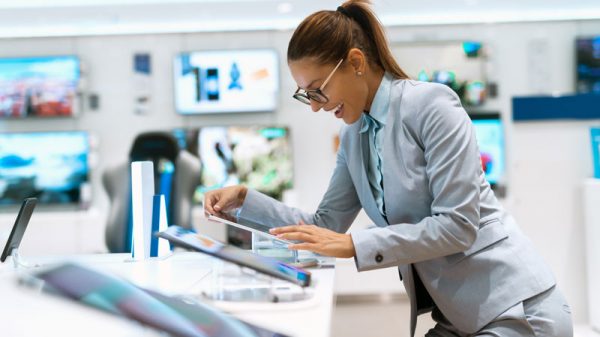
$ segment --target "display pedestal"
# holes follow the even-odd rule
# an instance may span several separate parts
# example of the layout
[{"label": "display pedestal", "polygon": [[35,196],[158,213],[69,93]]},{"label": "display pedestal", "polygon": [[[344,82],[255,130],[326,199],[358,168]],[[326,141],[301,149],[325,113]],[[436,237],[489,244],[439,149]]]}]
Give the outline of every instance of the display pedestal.
[{"label": "display pedestal", "polygon": [[291,265],[302,268],[311,267],[315,267],[319,265],[318,259],[311,257],[300,257],[298,250],[289,250],[286,243],[280,241],[272,240],[266,236],[263,236],[252,233],[252,249],[253,253],[264,256],[270,257]]},{"label": "display pedestal", "polygon": [[589,321],[591,328],[600,333],[600,269],[597,264],[600,259],[600,245],[597,243],[600,242],[600,179],[588,179],[584,182],[583,189],[584,216],[586,244],[588,293]]},{"label": "display pedestal", "polygon": [[211,276],[204,281],[209,283],[202,287],[202,297],[210,300],[217,301],[254,302],[291,302],[305,300],[313,296],[310,292],[300,286],[259,273],[249,269],[221,261],[212,271]]},{"label": "display pedestal", "polygon": [[20,249],[16,248],[14,249],[13,249],[10,255],[11,257],[13,268],[17,270],[20,269],[24,269],[28,268],[39,267],[39,265],[37,264],[30,264],[23,260],[20,255],[19,250]]}]

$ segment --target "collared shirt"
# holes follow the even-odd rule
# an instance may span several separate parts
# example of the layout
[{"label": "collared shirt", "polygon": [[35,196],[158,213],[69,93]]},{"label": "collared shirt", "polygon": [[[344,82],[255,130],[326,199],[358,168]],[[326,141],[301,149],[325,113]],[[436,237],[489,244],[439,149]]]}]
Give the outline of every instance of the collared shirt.
[{"label": "collared shirt", "polygon": [[383,142],[384,134],[383,130],[386,122],[390,100],[390,92],[393,79],[392,75],[386,72],[383,77],[381,82],[372,102],[370,112],[362,114],[360,133],[368,133],[369,147],[369,156],[367,166],[367,176],[375,201],[380,212],[384,217],[386,216],[384,204],[383,181]]}]

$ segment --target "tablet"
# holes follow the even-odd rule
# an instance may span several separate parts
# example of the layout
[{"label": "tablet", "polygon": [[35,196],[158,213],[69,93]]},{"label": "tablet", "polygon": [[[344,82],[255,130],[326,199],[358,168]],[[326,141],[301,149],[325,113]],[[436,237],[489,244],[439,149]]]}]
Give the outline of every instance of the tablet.
[{"label": "tablet", "polygon": [[137,321],[145,325],[164,332],[171,336],[184,337],[226,337],[233,336],[256,337],[283,337],[284,335],[247,323],[232,316],[215,309],[208,305],[197,301],[190,301],[175,297],[170,297],[154,291],[138,287],[129,282],[114,276],[72,263],[65,263],[33,274],[33,280],[22,275],[21,284],[30,285],[38,289],[41,281],[41,289],[45,292],[71,299],[78,302],[119,316]]},{"label": "tablet", "polygon": [[238,218],[237,222],[233,222],[213,215],[209,215],[207,219],[213,221],[225,224],[249,231],[258,235],[281,243],[288,244],[292,244],[297,243],[289,240],[283,239],[269,233],[269,230],[274,227],[270,227],[247,219]]},{"label": "tablet", "polygon": [[304,287],[309,286],[311,278],[311,273],[303,269],[282,262],[276,259],[263,256],[232,246],[225,245],[206,236],[201,235],[187,229],[177,226],[171,226],[166,230],[154,234],[158,237],[166,239],[176,246],[204,253],[241,266],[246,267],[270,276],[285,280]]},{"label": "tablet", "polygon": [[11,255],[13,250],[19,248],[22,239],[36,204],[37,200],[36,198],[28,198],[23,201],[14,224],[8,239],[1,256],[0,257],[0,262],[4,262],[9,255]]}]

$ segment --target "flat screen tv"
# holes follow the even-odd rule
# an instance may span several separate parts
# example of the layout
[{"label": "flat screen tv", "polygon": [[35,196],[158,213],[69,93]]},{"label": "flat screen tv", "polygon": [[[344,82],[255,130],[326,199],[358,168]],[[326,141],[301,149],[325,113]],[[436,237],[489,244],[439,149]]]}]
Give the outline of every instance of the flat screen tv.
[{"label": "flat screen tv", "polygon": [[264,127],[258,126],[232,126],[226,127],[212,126],[195,129],[180,129],[174,130],[174,134],[179,141],[181,146],[198,155],[202,165],[201,182],[197,190],[195,199],[199,202],[203,200],[204,193],[209,190],[239,184],[243,184],[278,199],[282,198],[283,191],[293,187],[293,166],[291,145],[288,128],[275,126]]},{"label": "flat screen tv", "polygon": [[500,115],[496,113],[481,113],[479,114],[470,114],[471,119],[475,128],[477,140],[480,152],[482,168],[486,178],[492,187],[495,188],[504,182],[505,166],[505,152],[504,133],[503,126]]},{"label": "flat screen tv", "polygon": [[205,51],[182,53],[177,56],[174,61],[174,73],[175,103],[176,111],[181,114],[221,113],[238,112],[251,112],[272,111],[276,109],[278,96],[279,79],[278,68],[278,56],[275,50],[226,50],[224,51]]},{"label": "flat screen tv", "polygon": [[89,149],[88,134],[83,131],[61,131],[58,132],[0,133],[0,205],[18,205],[26,198],[33,197],[37,198],[39,204],[78,204],[83,201],[81,190],[89,185],[89,174],[88,157]]},{"label": "flat screen tv", "polygon": [[577,79],[576,77],[577,92],[582,93],[600,93],[600,36],[587,38],[578,38],[576,41],[576,67]]},{"label": "flat screen tv", "polygon": [[0,58],[0,116],[16,118],[31,117],[70,117],[75,115],[75,99],[80,76],[80,69],[78,57],[73,56],[50,56],[46,57]]}]

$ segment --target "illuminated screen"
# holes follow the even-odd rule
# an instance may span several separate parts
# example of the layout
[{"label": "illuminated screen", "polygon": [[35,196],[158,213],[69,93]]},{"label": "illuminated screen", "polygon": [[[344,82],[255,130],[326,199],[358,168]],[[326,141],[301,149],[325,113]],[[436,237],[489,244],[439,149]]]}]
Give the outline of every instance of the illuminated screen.
[{"label": "illuminated screen", "polygon": [[74,102],[80,75],[78,58],[73,56],[58,56],[52,57],[5,58],[0,60],[0,117],[69,117],[74,115]]},{"label": "illuminated screen", "polygon": [[201,174],[201,183],[198,188],[195,197],[195,202],[202,202],[205,191],[238,184],[242,184],[280,200],[285,190],[292,188],[293,182],[293,166],[289,130],[284,127],[257,127],[205,127],[194,130],[179,129],[172,131],[182,147],[199,156],[202,165]]},{"label": "illuminated screen", "polygon": [[283,335],[246,323],[199,302],[189,303],[180,299],[163,295],[153,291],[141,289],[130,283],[113,276],[95,271],[75,264],[63,264],[46,271],[38,272],[35,276],[44,281],[44,290],[58,295],[67,297],[79,302],[116,315],[134,320],[146,325],[165,332],[172,336],[193,337],[227,337],[231,336],[250,337],[285,337]]},{"label": "illuminated screen", "polygon": [[235,51],[208,51],[184,53],[177,56],[174,62],[175,100],[176,110],[182,114],[242,112],[273,111],[277,105],[277,94],[279,85],[278,72],[278,58],[275,50],[239,50]]},{"label": "illuminated screen", "polygon": [[36,197],[41,204],[63,204],[80,203],[81,199],[81,188],[88,184],[88,158],[89,146],[87,133],[80,131],[70,131],[66,132],[12,133],[0,133],[0,205],[13,205],[20,204],[24,198]]},{"label": "illuminated screen", "polygon": [[491,185],[496,185],[503,181],[505,170],[505,154],[503,126],[500,118],[498,114],[481,114],[479,115],[471,115],[472,122],[475,127],[476,135],[481,157],[482,168],[485,173],[486,178]]},{"label": "illuminated screen", "polygon": [[600,93],[600,35],[599,37],[587,38],[581,38],[576,40],[577,84],[577,92],[582,93]]},{"label": "illuminated screen", "polygon": [[157,234],[160,237],[168,240],[172,243],[181,247],[205,253],[236,264],[241,266],[250,268],[259,272],[303,286],[310,286],[311,273],[304,270],[285,263],[273,258],[256,254],[250,251],[242,249],[229,245],[225,245],[205,236],[200,235],[190,230],[175,226],[170,226],[168,229]]}]

